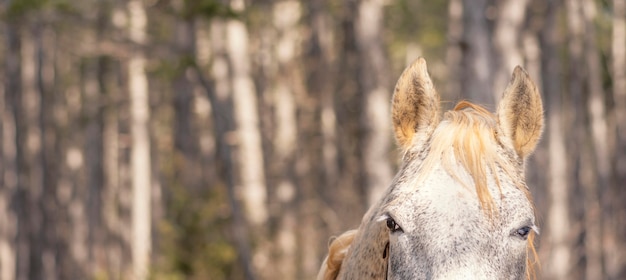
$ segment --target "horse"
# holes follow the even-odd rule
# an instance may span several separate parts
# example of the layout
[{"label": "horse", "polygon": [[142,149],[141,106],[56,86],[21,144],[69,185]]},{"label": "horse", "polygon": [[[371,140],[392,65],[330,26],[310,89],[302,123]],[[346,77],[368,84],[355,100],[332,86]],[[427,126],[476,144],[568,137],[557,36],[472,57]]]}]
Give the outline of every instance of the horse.
[{"label": "horse", "polygon": [[440,98],[433,85],[424,58],[419,58],[405,69],[398,80],[392,99],[392,114],[393,130],[402,155],[402,164],[383,197],[366,212],[359,227],[342,234],[330,242],[328,254],[317,276],[317,280],[345,279],[533,279],[537,256],[534,245],[534,237],[539,234],[532,197],[524,178],[525,159],[534,151],[543,131],[543,109],[540,93],[526,71],[520,65],[515,68],[495,113],[467,101],[460,101],[453,110],[440,114]]}]

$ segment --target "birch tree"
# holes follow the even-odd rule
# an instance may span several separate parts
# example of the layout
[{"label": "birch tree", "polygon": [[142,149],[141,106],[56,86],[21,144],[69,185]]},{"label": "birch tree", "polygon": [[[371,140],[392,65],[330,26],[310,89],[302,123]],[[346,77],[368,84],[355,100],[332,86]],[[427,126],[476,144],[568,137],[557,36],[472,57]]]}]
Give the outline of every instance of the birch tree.
[{"label": "birch tree", "polygon": [[[235,117],[238,129],[237,138],[239,149],[237,154],[240,169],[241,183],[240,194],[245,205],[246,214],[251,224],[258,226],[263,224],[266,220],[268,215],[266,207],[266,192],[261,141],[259,129],[259,120],[257,96],[253,81],[250,75],[250,56],[248,48],[248,31],[243,21],[236,19],[230,19],[227,23],[227,49],[232,76],[232,88]],[[243,12],[246,4],[241,0],[231,0],[231,8],[237,12]]]},{"label": "birch tree", "polygon": [[128,4],[129,24],[129,37],[131,41],[135,45],[128,62],[129,89],[131,108],[132,155],[131,156],[133,200],[132,207],[132,241],[133,279],[146,279],[150,262],[151,242],[151,215],[150,208],[151,202],[150,179],[151,173],[150,162],[150,144],[148,130],[149,106],[147,80],[145,70],[146,61],[143,52],[143,48],[146,41],[146,26],[147,22],[146,13],[141,0],[130,0]]}]

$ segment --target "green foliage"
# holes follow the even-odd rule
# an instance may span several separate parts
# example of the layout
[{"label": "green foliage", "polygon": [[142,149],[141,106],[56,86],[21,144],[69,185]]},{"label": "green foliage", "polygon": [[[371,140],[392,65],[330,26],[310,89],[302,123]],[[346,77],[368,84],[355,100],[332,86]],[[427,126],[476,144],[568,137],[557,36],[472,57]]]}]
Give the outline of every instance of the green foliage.
[{"label": "green foliage", "polygon": [[[417,1],[413,0],[393,0],[386,9],[385,14],[385,26],[388,31],[386,39],[388,43],[394,61],[399,62],[405,59],[408,44],[413,45],[418,47],[426,57],[444,57],[446,46],[448,0]],[[394,65],[404,65],[404,63],[394,63]]]},{"label": "green foliage", "polygon": [[160,10],[168,14],[185,19],[192,19],[198,17],[202,17],[208,19],[216,18],[217,17],[228,18],[239,17],[239,15],[236,11],[232,10],[228,4],[222,3],[225,1],[215,0],[184,0],[175,3],[171,0],[165,0],[163,1],[159,1],[157,6],[160,7]]},{"label": "green foliage", "polygon": [[191,55],[179,55],[176,60],[172,61],[164,60],[159,61],[151,65],[147,70],[148,73],[157,77],[162,80],[171,81],[176,77],[180,75],[186,71],[188,67],[192,67],[196,65],[196,59]]},{"label": "green foliage", "polygon": [[9,4],[3,16],[6,19],[12,21],[21,19],[28,16],[32,13],[40,11],[46,9],[50,9],[62,12],[70,12],[75,10],[69,0],[12,0]]},{"label": "green foliage", "polygon": [[236,262],[236,251],[227,239],[230,220],[228,216],[228,206],[223,202],[227,201],[223,194],[214,190],[210,190],[198,195],[182,187],[177,187],[170,192],[171,197],[167,207],[167,219],[160,224],[161,246],[160,250],[162,258],[158,266],[153,269],[153,279],[230,279]]},{"label": "green foliage", "polygon": [[14,20],[22,17],[32,11],[36,11],[41,9],[49,0],[15,0],[10,2],[8,7],[6,11],[6,18],[10,20]]},{"label": "green foliage", "polygon": [[209,19],[216,17],[230,18],[238,16],[236,12],[231,9],[227,4],[223,4],[221,1],[215,0],[184,0],[185,8],[183,14],[183,18],[191,18],[199,16]]}]

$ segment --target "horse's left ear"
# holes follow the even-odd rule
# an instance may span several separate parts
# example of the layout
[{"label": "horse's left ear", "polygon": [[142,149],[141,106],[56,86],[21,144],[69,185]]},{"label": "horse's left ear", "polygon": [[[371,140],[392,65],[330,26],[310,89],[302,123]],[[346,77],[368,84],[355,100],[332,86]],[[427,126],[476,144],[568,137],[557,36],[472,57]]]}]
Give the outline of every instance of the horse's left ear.
[{"label": "horse's left ear", "polygon": [[513,148],[522,159],[534,151],[536,145],[542,134],[544,123],[542,102],[540,94],[537,88],[526,71],[522,67],[518,66],[514,69],[511,80],[504,92],[503,97],[498,106],[497,114],[500,129],[505,139],[501,139]]},{"label": "horse's left ear", "polygon": [[420,57],[404,70],[396,85],[392,100],[392,118],[396,141],[403,150],[406,150],[413,146],[420,150],[439,122],[439,96],[434,87],[428,72],[425,59]]}]

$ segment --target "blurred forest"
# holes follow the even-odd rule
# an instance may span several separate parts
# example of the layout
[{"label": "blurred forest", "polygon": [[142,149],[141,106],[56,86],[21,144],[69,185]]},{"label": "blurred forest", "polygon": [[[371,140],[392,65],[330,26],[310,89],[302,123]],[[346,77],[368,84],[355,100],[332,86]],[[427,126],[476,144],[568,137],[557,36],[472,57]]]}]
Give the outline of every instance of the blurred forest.
[{"label": "blurred forest", "polygon": [[494,109],[515,65],[524,65],[543,93],[547,128],[538,149],[527,163],[527,178],[535,199],[541,232],[538,243],[541,266],[538,279],[626,279],[626,0],[80,0],[3,0],[0,6],[1,47],[0,132],[0,279],[312,279],[316,275],[331,236],[358,226],[366,209],[390,183],[399,161],[392,135],[389,112],[392,87],[405,65],[417,57],[424,55],[446,108],[465,98]]}]

